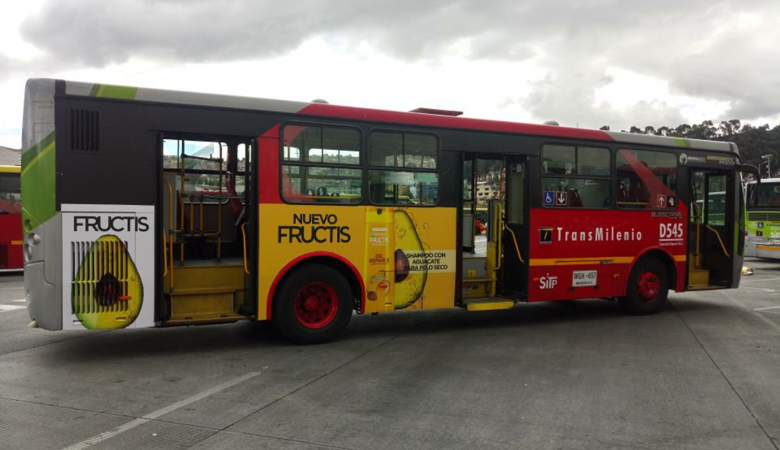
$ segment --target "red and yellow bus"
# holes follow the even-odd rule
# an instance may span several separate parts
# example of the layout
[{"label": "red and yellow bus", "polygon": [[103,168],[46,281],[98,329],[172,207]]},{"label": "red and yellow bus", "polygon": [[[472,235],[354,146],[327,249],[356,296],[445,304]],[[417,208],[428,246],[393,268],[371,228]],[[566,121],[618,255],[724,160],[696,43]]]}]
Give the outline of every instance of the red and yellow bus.
[{"label": "red and yellow bus", "polygon": [[[27,82],[22,183],[24,195],[25,279],[29,314],[38,327],[53,330],[167,326],[258,320],[272,320],[283,334],[299,344],[332,340],[344,330],[353,314],[460,307],[472,311],[505,309],[526,302],[598,298],[618,301],[630,313],[651,313],[663,309],[668,292],[739,287],[742,264],[743,230],[740,157],[735,144],[464,118],[456,112],[425,109],[397,112],[330,105],[322,102],[292,102],[41,79]],[[486,234],[475,234],[476,216],[486,219]],[[490,187],[488,202],[477,196],[477,183]],[[709,211],[714,192],[723,200],[719,211]]]},{"label": "red and yellow bus", "polygon": [[22,244],[21,194],[20,179],[21,166],[0,166],[0,272],[11,271],[23,271]]}]

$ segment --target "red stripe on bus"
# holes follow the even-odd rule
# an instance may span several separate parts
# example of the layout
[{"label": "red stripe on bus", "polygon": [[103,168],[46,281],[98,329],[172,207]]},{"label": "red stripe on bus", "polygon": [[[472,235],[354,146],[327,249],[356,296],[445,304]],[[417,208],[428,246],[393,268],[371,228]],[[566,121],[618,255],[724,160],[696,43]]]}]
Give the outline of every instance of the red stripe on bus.
[{"label": "red stripe on bus", "polygon": [[277,125],[267,131],[262,135],[257,137],[258,147],[257,157],[255,164],[258,164],[258,178],[257,183],[259,203],[282,203],[279,193],[279,150],[279,126]]},{"label": "red stripe on bus", "polygon": [[333,258],[347,265],[356,277],[360,285],[361,294],[361,302],[360,313],[365,312],[365,288],[362,277],[356,267],[348,260],[341,256],[334,253],[322,251],[318,251],[301,255],[286,264],[279,272],[276,276],[269,290],[267,298],[267,313],[266,320],[270,320],[272,315],[272,307],[274,294],[279,282],[282,278],[291,268],[305,260],[315,257],[323,256]]},{"label": "red stripe on bus", "polygon": [[304,108],[298,113],[347,119],[440,127],[453,129],[474,130],[515,133],[519,134],[610,141],[615,141],[611,135],[600,130],[595,130],[555,126],[535,124],[527,124],[429,114],[388,111],[314,103]]}]

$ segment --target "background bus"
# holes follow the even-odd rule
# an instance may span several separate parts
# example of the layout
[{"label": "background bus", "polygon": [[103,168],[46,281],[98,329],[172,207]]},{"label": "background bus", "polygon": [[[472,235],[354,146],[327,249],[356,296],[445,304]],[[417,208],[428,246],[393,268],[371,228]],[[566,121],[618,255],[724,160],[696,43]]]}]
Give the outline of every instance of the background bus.
[{"label": "background bus", "polygon": [[747,233],[745,255],[768,259],[780,259],[780,178],[762,179],[760,183],[751,182],[747,184],[747,200],[746,204],[747,212]]},{"label": "background bus", "polygon": [[[295,342],[310,343],[333,339],[345,328],[353,313],[381,313],[413,309],[465,308],[471,311],[507,309],[521,302],[598,298],[615,299],[631,314],[653,313],[664,308],[668,292],[739,287],[744,244],[739,152],[733,144],[604,131],[461,118],[457,112],[419,109],[409,113],[325,105],[47,80],[29,80],[26,91],[22,188],[24,192],[25,276],[29,314],[38,326],[50,330],[165,326],[231,322],[242,320],[272,320],[283,334]],[[483,217],[488,227],[476,246],[475,219]]]},{"label": "background bus", "polygon": [[22,210],[20,180],[21,166],[0,166],[0,271],[18,271],[23,269],[21,212]]}]

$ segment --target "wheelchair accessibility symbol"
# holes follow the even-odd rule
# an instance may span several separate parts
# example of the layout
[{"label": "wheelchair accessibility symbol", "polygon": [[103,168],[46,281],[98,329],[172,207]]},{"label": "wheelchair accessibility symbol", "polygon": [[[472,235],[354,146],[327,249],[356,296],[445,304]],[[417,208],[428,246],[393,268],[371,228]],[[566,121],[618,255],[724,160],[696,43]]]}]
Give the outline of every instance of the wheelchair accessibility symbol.
[{"label": "wheelchair accessibility symbol", "polygon": [[543,196],[543,200],[544,206],[554,206],[555,204],[555,195],[554,191],[544,191]]}]

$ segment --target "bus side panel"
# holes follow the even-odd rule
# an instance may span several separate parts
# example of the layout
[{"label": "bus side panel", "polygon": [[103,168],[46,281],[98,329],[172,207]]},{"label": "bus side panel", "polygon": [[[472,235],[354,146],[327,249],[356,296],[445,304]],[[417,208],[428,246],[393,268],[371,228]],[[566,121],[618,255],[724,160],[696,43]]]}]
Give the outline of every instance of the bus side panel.
[{"label": "bus side panel", "polygon": [[680,290],[684,282],[686,251],[685,207],[679,204],[676,211],[636,211],[557,209],[536,208],[531,210],[531,243],[529,285],[529,301],[535,301],[609,297],[625,295],[630,271],[637,258],[648,251],[655,249],[667,255],[674,260],[677,273],[676,289]]}]

